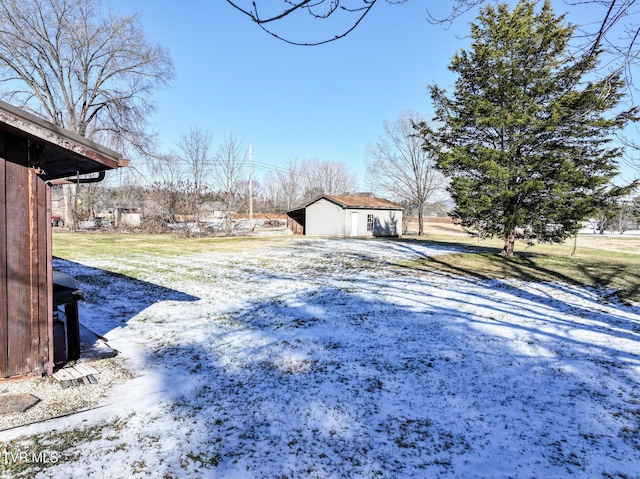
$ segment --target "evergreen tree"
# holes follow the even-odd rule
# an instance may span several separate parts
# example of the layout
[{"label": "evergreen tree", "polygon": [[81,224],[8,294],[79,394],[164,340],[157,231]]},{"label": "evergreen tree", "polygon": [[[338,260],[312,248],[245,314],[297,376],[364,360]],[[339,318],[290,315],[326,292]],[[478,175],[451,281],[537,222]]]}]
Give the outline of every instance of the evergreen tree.
[{"label": "evergreen tree", "polygon": [[551,2],[547,0],[537,13],[534,1],[521,0],[513,11],[504,3],[482,9],[476,22],[471,25],[472,46],[468,51],[462,50],[453,57],[449,69],[458,74],[452,98],[435,85],[430,89],[440,130],[436,132],[423,128],[423,136],[438,145],[438,167],[451,179],[450,192],[456,204],[453,214],[464,226],[477,228],[484,237],[498,235],[504,238],[503,255],[512,256],[516,237],[534,240],[559,242],[576,233],[582,220],[613,198],[626,194],[630,188],[612,186],[611,181],[617,174],[617,161],[623,150],[612,145],[612,134],[637,117],[637,109],[621,112],[619,108],[624,94],[624,82],[618,72],[596,81],[598,54],[573,57],[568,44],[575,28],[552,11]]}]

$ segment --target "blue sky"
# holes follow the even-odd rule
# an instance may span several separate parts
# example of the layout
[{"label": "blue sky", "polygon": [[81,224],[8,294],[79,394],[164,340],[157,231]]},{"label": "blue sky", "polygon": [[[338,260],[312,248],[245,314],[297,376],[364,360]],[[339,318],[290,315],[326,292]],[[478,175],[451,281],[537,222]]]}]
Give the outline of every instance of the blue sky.
[{"label": "blue sky", "polygon": [[[178,3],[165,0],[111,0],[112,7],[123,13],[140,12],[143,26],[150,39],[167,47],[174,62],[177,75],[172,87],[155,95],[158,110],[152,121],[166,149],[172,148],[181,135],[193,127],[211,131],[217,144],[229,133],[252,146],[257,176],[275,167],[285,167],[290,160],[316,158],[321,160],[343,162],[357,174],[361,189],[367,189],[365,178],[365,148],[381,134],[383,121],[394,121],[402,111],[413,110],[432,115],[427,86],[434,83],[450,90],[455,78],[446,68],[455,51],[468,45],[465,36],[476,13],[466,15],[449,29],[427,22],[427,4],[435,14],[446,12],[448,2],[413,0],[401,5],[393,5],[380,0],[360,26],[345,38],[329,44],[313,47],[293,46],[271,37],[223,0]],[[299,24],[283,25],[290,37],[313,40],[318,28],[327,28],[331,25],[315,22],[316,31]],[[559,4],[555,12],[564,12],[568,7]]]}]

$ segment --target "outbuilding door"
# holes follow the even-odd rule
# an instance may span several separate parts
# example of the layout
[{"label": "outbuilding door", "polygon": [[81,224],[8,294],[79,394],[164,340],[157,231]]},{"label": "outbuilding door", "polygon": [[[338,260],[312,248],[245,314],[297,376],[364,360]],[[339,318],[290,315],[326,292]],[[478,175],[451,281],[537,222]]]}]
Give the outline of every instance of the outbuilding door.
[{"label": "outbuilding door", "polygon": [[358,234],[358,212],[351,212],[351,231],[350,236],[354,237],[359,235]]}]

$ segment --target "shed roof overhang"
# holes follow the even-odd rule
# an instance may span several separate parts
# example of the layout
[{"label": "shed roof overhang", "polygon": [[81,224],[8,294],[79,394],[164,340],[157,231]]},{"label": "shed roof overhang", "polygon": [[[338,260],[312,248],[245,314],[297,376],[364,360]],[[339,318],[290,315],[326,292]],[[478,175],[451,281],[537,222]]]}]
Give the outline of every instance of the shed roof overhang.
[{"label": "shed roof overhang", "polygon": [[[122,158],[121,154],[100,145],[88,139],[75,134],[56,125],[0,100],[0,130],[8,132],[18,137],[23,138],[38,146],[38,156],[33,165],[39,167],[42,171],[40,176],[47,181],[57,180],[100,172],[111,169],[127,166],[129,161]],[[11,162],[11,157],[6,159]]]},{"label": "shed roof overhang", "polygon": [[322,199],[329,201],[344,209],[358,209],[381,210],[394,210],[401,211],[405,208],[403,206],[383,199],[370,197],[322,194],[305,204],[292,210],[287,211],[288,214],[297,212],[301,210],[303,211],[311,205]]}]

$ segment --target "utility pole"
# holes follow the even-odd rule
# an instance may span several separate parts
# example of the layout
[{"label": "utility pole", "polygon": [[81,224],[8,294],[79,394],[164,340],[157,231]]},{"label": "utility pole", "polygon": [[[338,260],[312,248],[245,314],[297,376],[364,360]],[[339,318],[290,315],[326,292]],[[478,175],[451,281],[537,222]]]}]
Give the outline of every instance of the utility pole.
[{"label": "utility pole", "polygon": [[253,163],[252,160],[252,145],[250,142],[249,149],[249,233],[253,232],[253,211],[252,176]]}]

